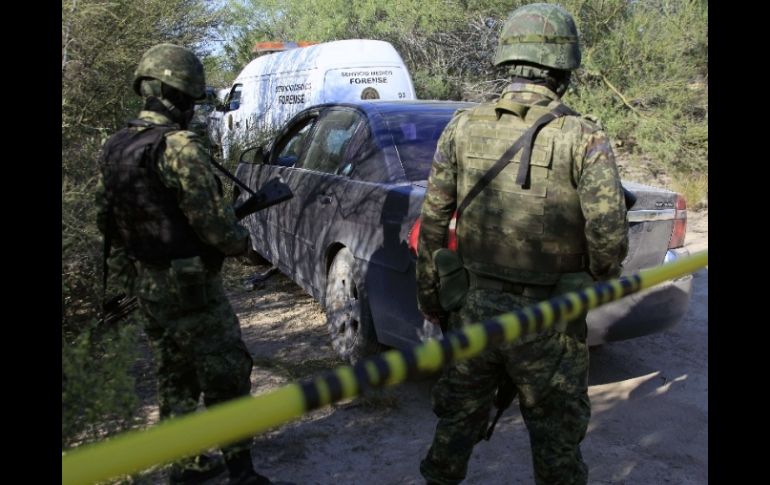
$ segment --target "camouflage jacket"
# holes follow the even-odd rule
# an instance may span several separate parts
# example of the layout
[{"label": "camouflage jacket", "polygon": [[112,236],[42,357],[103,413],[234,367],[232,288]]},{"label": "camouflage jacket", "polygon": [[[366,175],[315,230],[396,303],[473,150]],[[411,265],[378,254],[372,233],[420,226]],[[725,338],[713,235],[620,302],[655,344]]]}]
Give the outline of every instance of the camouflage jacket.
[{"label": "camouflage jacket", "polygon": [[[244,250],[249,230],[238,224],[232,206],[224,200],[220,182],[214,173],[209,159],[210,155],[205,148],[198,134],[180,129],[166,134],[166,147],[158,162],[158,173],[162,183],[173,190],[178,194],[178,204],[188,221],[202,241],[218,249],[225,255],[240,254]],[[100,170],[96,188],[97,223],[101,232],[106,233],[109,211],[103,177]],[[151,111],[141,111],[138,119],[157,124],[174,125],[165,115]],[[120,249],[121,242],[113,240],[112,245]],[[124,254],[118,249],[115,257],[125,258]],[[115,261],[110,261],[110,267],[114,269]]]},{"label": "camouflage jacket", "polygon": [[[567,116],[564,121],[560,144],[568,144],[568,149],[560,151],[570,158],[572,184],[577,194],[585,224],[585,234],[589,271],[595,279],[606,279],[620,275],[622,261],[628,251],[628,229],[625,206],[618,172],[608,138],[596,123],[585,117]],[[460,110],[446,127],[437,145],[422,211],[417,268],[418,302],[421,310],[426,313],[440,312],[437,291],[438,279],[431,257],[435,250],[445,246],[449,222],[462,197],[458,192],[458,164],[460,160],[456,143],[458,128],[467,130],[470,123],[468,110]],[[542,104],[559,99],[555,93],[541,85],[513,83],[500,96],[525,105]],[[500,235],[470,233],[469,237],[494,238]],[[509,165],[500,175],[513,168]],[[462,239],[458,234],[458,244],[462,245]]]}]

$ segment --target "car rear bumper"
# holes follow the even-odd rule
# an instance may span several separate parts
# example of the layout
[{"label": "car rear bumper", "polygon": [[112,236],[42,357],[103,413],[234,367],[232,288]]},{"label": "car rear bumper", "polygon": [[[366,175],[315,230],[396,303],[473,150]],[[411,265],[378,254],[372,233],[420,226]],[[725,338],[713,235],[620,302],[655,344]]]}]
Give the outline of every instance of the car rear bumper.
[{"label": "car rear bumper", "polygon": [[[687,275],[628,296],[618,301],[610,303],[589,312],[587,317],[588,331],[588,345],[598,345],[606,342],[624,340],[658,332],[676,325],[686,314],[691,296],[693,275]],[[665,261],[670,261],[690,254],[686,249],[670,250]]]}]

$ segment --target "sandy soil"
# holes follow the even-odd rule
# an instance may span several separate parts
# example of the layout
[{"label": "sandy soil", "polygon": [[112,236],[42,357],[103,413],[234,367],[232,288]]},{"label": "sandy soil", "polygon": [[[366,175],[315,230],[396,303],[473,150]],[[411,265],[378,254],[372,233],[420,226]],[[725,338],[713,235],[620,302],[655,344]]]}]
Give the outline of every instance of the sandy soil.
[{"label": "sandy soil", "polygon": [[[592,350],[590,373],[591,422],[582,449],[592,484],[704,484],[708,482],[708,269],[695,274],[693,299],[685,319],[679,325],[663,333],[606,345]],[[429,392],[434,379],[376,392],[358,400],[330,406],[255,438],[253,455],[257,470],[274,480],[323,485],[370,484],[420,484],[419,463],[430,446],[436,420],[430,408]],[[231,289],[231,300],[241,321],[243,336],[255,360],[252,393],[258,394],[340,364],[332,350],[326,334],[324,315],[319,305],[283,275],[276,275],[255,291],[238,287]],[[532,484],[533,479],[528,438],[520,413],[515,405],[507,410],[490,441],[477,444],[469,465],[467,484]],[[692,253],[708,247],[708,210],[689,214],[686,244]],[[162,483],[164,472],[145,474],[139,482]],[[150,399],[145,408],[149,422],[157,420],[157,405]],[[225,475],[209,481],[210,485],[226,483]]]}]

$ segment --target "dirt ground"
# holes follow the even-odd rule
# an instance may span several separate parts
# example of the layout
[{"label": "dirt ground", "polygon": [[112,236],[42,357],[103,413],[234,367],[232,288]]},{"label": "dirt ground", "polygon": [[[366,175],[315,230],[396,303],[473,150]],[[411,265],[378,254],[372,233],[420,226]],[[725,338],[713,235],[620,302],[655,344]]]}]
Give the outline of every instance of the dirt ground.
[{"label": "dirt ground", "polygon": [[[708,269],[695,274],[693,297],[687,315],[679,325],[662,333],[628,341],[611,343],[592,350],[589,381],[593,416],[581,450],[589,467],[589,484],[706,484],[708,480]],[[355,400],[319,410],[255,438],[253,455],[257,470],[272,479],[310,485],[397,484],[422,484],[418,465],[430,446],[436,420],[430,408],[430,388],[435,378],[386,390]],[[340,364],[330,346],[321,307],[292,282],[279,273],[255,290],[231,286],[231,301],[240,319],[244,338],[256,362],[252,376],[252,394],[258,394]],[[469,464],[467,484],[534,484],[528,438],[520,412],[514,404],[502,417],[491,441],[477,444]],[[686,246],[693,252],[708,248],[708,210],[689,214]],[[144,407],[149,422],[157,420],[157,403],[151,398]],[[139,482],[162,483],[164,472],[154,472],[140,477]],[[209,485],[227,483],[225,475],[209,481]]]}]

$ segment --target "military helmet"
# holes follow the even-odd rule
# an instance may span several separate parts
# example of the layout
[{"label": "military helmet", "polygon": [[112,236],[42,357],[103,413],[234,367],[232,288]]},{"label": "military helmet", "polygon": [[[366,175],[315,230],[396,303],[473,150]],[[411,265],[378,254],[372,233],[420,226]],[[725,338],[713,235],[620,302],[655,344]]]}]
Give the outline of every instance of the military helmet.
[{"label": "military helmet", "polygon": [[154,78],[185,93],[195,99],[201,99],[205,97],[205,79],[203,65],[196,55],[188,49],[172,44],[159,44],[152,47],[144,53],[135,71],[133,87],[135,92],[141,96],[140,86],[142,78]]},{"label": "military helmet", "polygon": [[521,61],[563,70],[573,70],[580,66],[581,58],[577,29],[571,15],[561,7],[553,4],[537,3],[520,7],[512,12],[504,25],[499,41],[494,63],[496,66],[503,63]]}]

